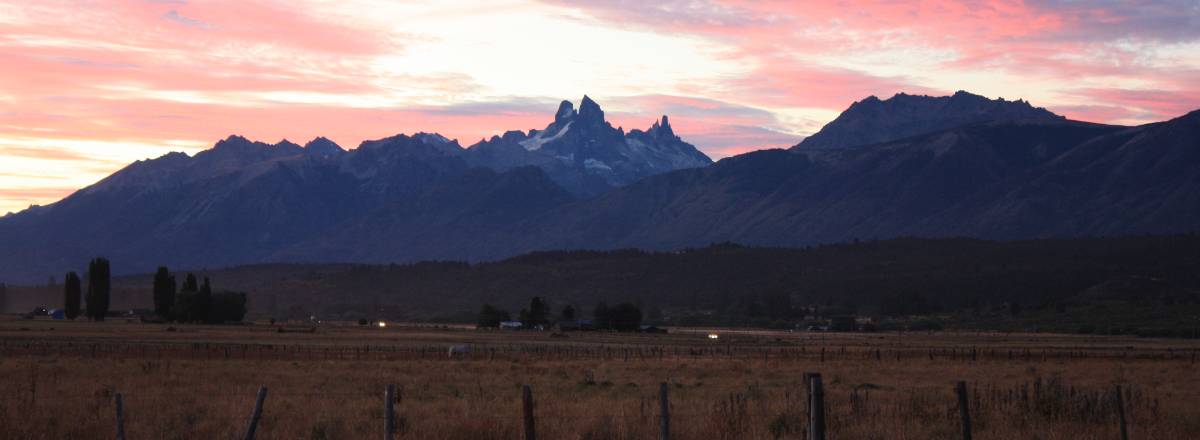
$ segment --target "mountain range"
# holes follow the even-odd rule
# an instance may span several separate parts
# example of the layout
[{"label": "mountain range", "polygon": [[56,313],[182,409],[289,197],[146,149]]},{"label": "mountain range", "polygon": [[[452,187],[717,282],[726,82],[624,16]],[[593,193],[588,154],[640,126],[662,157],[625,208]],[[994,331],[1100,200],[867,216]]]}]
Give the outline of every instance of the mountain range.
[{"label": "mountain range", "polygon": [[905,236],[1011,239],[1193,232],[1200,228],[1200,110],[1166,122],[1129,127],[1072,121],[1022,101],[993,100],[960,91],[946,98],[899,94],[885,100],[872,97],[857,102],[821,130],[790,149],[755,151],[714,162],[674,133],[665,115],[646,131],[612,128],[598,104],[585,96],[578,109],[565,100],[544,130],[510,131],[466,148],[438,134],[420,133],[367,141],[349,151],[322,137],[301,146],[284,140],[272,145],[232,136],[191,157],[179,152],[136,163],[55,203],[0,217],[0,281],[29,282],[78,268],[96,254],[110,257],[117,273],[149,272],[159,265],[193,269],[265,262],[385,262],[495,259],[534,250],[638,248],[675,249],[728,241],[753,245],[789,246]]}]

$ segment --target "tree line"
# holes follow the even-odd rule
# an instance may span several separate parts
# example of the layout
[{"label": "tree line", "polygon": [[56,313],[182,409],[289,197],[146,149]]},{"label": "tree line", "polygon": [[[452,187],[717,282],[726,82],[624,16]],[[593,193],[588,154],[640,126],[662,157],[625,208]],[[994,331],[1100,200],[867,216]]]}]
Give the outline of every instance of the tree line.
[{"label": "tree line", "polygon": [[246,293],[227,291],[213,292],[209,278],[204,276],[203,282],[198,284],[196,276],[191,273],[187,274],[181,287],[177,286],[176,277],[165,267],[159,267],[154,277],[153,290],[155,313],[162,318],[179,322],[219,323],[242,321],[246,312]]},{"label": "tree line", "polygon": [[[245,318],[247,299],[245,293],[229,291],[213,291],[208,277],[204,277],[201,284],[193,273],[187,273],[182,286],[177,285],[176,277],[165,267],[158,267],[153,280],[153,293],[154,313],[161,319],[174,322],[205,323],[239,322]],[[86,295],[82,290],[82,279],[76,272],[69,272],[64,276],[63,291],[63,307],[64,317],[71,320],[78,318],[82,310],[86,317],[94,321],[103,321],[109,312],[111,303],[111,271],[109,261],[101,256],[90,261],[86,274],[87,282]]]},{"label": "tree line", "polygon": [[[637,305],[627,302],[623,302],[611,307],[605,302],[599,302],[592,310],[592,321],[588,323],[589,329],[619,331],[640,331],[643,320],[643,313]],[[576,317],[577,312],[574,306],[569,304],[565,305],[556,317],[551,315],[550,305],[540,297],[536,296],[531,299],[529,307],[521,310],[518,315],[518,319],[523,329],[544,328],[556,323],[562,324],[566,323],[577,328],[581,327],[586,328]],[[493,305],[485,303],[478,314],[476,323],[479,328],[499,328],[502,322],[513,320],[510,312],[500,309]]]}]

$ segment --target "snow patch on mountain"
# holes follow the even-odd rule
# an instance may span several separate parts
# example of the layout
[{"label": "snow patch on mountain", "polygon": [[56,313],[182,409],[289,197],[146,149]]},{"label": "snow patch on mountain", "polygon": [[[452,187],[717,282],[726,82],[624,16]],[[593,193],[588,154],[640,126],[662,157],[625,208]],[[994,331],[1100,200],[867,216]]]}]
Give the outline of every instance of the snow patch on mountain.
[{"label": "snow patch on mountain", "polygon": [[606,170],[611,171],[612,169],[609,165],[602,161],[594,159],[589,158],[584,161],[584,166],[588,169],[595,169]]},{"label": "snow patch on mountain", "polygon": [[535,151],[540,149],[545,144],[551,142],[560,138],[566,134],[573,122],[574,121],[570,121],[554,135],[549,137],[545,137],[545,131],[539,133],[534,137],[519,142],[520,145],[528,151]]}]

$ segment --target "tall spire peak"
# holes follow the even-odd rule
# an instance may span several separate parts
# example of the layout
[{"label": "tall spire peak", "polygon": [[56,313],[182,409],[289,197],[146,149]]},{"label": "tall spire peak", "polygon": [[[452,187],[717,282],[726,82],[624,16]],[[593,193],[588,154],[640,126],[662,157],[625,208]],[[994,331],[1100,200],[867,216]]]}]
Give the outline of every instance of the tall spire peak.
[{"label": "tall spire peak", "polygon": [[665,135],[674,135],[673,131],[669,123],[668,116],[664,114],[661,118],[661,122],[656,122],[655,125],[660,132]]},{"label": "tall spire peak", "polygon": [[573,119],[576,113],[572,103],[567,100],[562,100],[555,116],[555,122],[556,124]]},{"label": "tall spire peak", "polygon": [[592,122],[604,122],[604,114],[598,104],[586,95],[585,95],[581,102],[578,114],[583,121]]}]

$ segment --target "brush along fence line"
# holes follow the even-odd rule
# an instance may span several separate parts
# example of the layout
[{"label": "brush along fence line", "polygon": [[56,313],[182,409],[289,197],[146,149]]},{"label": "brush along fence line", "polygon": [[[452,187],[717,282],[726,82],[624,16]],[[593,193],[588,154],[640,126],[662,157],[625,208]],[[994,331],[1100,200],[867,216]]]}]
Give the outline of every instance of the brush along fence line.
[{"label": "brush along fence line", "polygon": [[[750,413],[759,406],[751,402],[762,398],[762,391],[751,388],[708,404],[706,412],[704,403],[671,401],[670,388],[683,386],[662,381],[653,395],[643,398],[636,413],[631,412],[622,423],[646,426],[657,424],[652,431],[659,440],[672,439],[672,423],[703,424],[714,439],[760,438],[753,434],[767,434],[767,438],[803,438],[809,440],[825,440],[844,430],[869,428],[886,419],[917,417],[928,423],[944,424],[959,433],[953,438],[972,439],[973,425],[983,427],[1038,418],[1118,427],[1112,439],[1128,440],[1127,413],[1140,423],[1152,424],[1158,422],[1157,399],[1143,394],[1138,387],[1118,384],[1106,389],[1078,388],[1055,378],[1006,387],[994,384],[969,384],[961,380],[953,385],[954,400],[943,394],[913,393],[910,400],[885,404],[871,404],[870,388],[855,388],[845,400],[827,395],[820,372],[803,374],[802,390],[788,389],[781,395],[785,410],[772,417],[766,429],[751,426]],[[467,417],[477,421],[490,419],[498,430],[509,432],[518,429],[525,440],[536,440],[539,424],[551,420],[556,424],[586,422],[577,414],[560,414],[554,406],[543,408],[537,405],[533,388],[523,384],[512,399],[512,415],[472,414]],[[245,394],[246,424],[239,438],[254,440],[261,423],[273,423],[269,397],[282,398],[361,400],[379,398],[360,392],[305,393],[271,391],[264,385],[254,394]],[[418,421],[404,416],[404,387],[389,383],[382,388],[378,416],[355,421],[359,424],[377,426],[378,435],[386,440],[405,437],[414,426],[429,421],[427,416]],[[158,395],[142,392],[124,393],[115,390],[95,396],[43,396],[42,399],[71,399],[90,402],[93,408],[104,409],[96,403],[111,398],[115,436],[119,440],[126,440],[126,421],[138,422],[139,414],[126,412],[124,403]],[[31,394],[28,405],[36,408],[38,397]],[[453,419],[461,416],[446,414],[444,418]],[[603,423],[606,416],[595,416]],[[1,403],[14,397],[6,396]]]},{"label": "brush along fence line", "polygon": [[230,359],[253,360],[438,360],[585,360],[724,359],[770,362],[775,361],[812,361],[859,360],[879,362],[900,362],[922,358],[932,361],[968,362],[987,361],[1012,361],[1035,362],[1108,359],[1197,362],[1197,350],[1157,349],[1125,350],[1085,347],[982,349],[968,347],[954,348],[933,348],[911,347],[882,348],[837,346],[811,346],[789,347],[714,345],[678,345],[666,346],[596,345],[467,344],[468,350],[447,352],[447,344],[400,345],[298,344],[211,342],[138,342],[103,340],[86,341],[0,339],[0,356],[57,356],[94,358],[208,360]]}]

